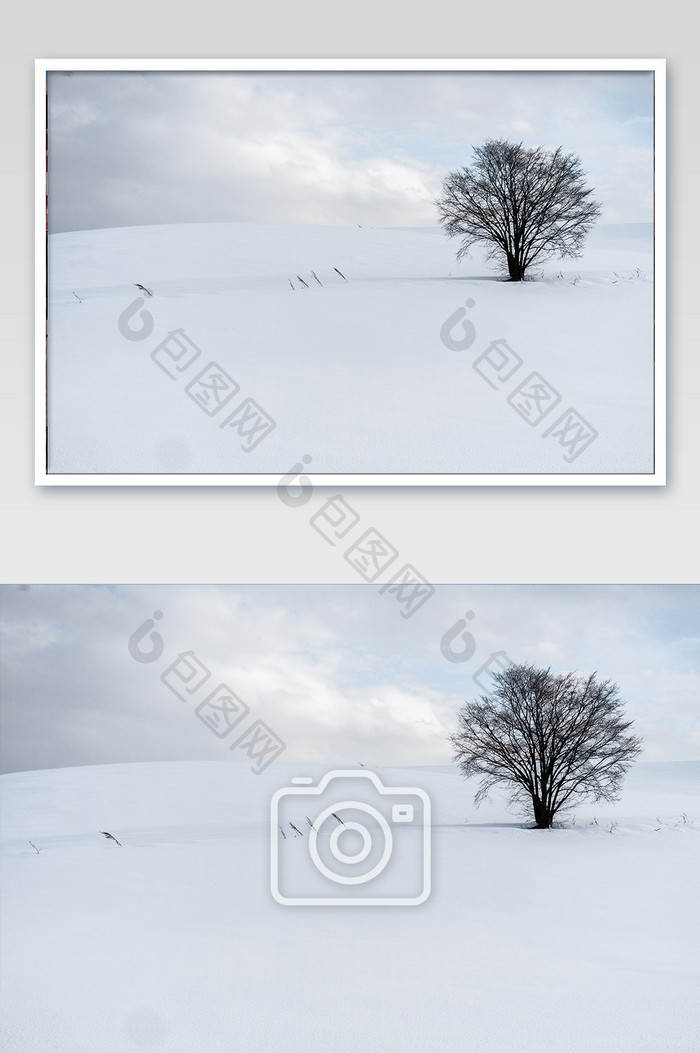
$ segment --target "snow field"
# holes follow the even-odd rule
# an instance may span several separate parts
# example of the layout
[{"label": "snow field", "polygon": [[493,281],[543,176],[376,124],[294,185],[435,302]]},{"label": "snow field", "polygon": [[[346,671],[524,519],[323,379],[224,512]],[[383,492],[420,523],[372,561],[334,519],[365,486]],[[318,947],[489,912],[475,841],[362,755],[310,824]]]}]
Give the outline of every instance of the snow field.
[{"label": "snow field", "polygon": [[[551,831],[528,830],[497,801],[475,810],[469,788],[454,769],[378,769],[384,785],[414,785],[428,791],[433,803],[433,889],[421,907],[283,907],[272,900],[269,876],[269,805],[273,792],[300,774],[321,778],[321,767],[276,763],[257,778],[242,763],[173,761],[3,775],[3,886],[2,997],[7,1049],[15,1053],[68,1053],[160,1049],[175,1053],[224,1050],[356,1053],[458,1051],[536,1053],[693,1053],[697,1049],[698,923],[697,891],[700,766],[639,764],[629,775],[621,803],[577,809],[575,824]],[[307,839],[281,840],[279,853],[305,851]],[[110,831],[123,847],[101,836]]]},{"label": "snow field", "polygon": [[[240,223],[135,227],[52,235],[49,240],[49,469],[51,473],[283,473],[307,453],[314,473],[649,473],[653,468],[653,269],[651,228],[642,224],[594,229],[583,259],[552,262],[536,281],[515,285],[503,282],[479,254],[456,264],[456,246],[437,230],[342,228]],[[240,386],[235,396],[212,417],[186,393],[186,385],[212,360]],[[561,400],[539,424],[519,415],[506,398],[534,372],[556,391]],[[559,440],[542,434],[567,409],[575,409],[599,435],[569,463]],[[234,429],[219,426],[244,399],[253,399],[275,425],[250,451]],[[150,355],[172,331],[182,330],[201,352],[194,365],[172,378]],[[154,316],[154,331],[142,341],[128,341],[118,329],[118,319],[139,294],[137,281],[154,291],[142,306]],[[474,364],[494,340],[505,340],[522,363],[508,380]],[[460,309],[475,328],[474,343],[461,352],[448,349],[440,339],[442,325]]]}]

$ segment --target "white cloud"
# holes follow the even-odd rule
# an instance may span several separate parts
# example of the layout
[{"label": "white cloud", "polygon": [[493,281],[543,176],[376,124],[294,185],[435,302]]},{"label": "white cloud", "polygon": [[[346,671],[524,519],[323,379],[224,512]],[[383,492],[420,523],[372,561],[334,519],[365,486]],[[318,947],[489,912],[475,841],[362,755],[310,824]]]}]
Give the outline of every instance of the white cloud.
[{"label": "white cloud", "polygon": [[388,226],[436,225],[435,199],[447,172],[472,161],[471,148],[489,137],[514,136],[531,145],[560,144],[579,155],[612,218],[630,222],[650,220],[652,126],[650,80],[641,74],[324,73],[312,74],[92,73],[50,76],[50,222],[53,230],[154,223],[240,220]]},{"label": "white cloud", "polygon": [[[232,759],[232,754],[195,715],[195,702],[181,702],[160,679],[181,653],[192,651],[211,673],[205,692],[223,681],[286,742],[288,760],[334,764],[449,764],[448,735],[463,699],[480,694],[471,677],[492,652],[504,650],[513,661],[529,661],[561,671],[593,672],[616,681],[645,745],[645,760],[695,759],[699,746],[700,655],[693,631],[700,609],[700,589],[688,586],[440,586],[430,602],[410,620],[402,619],[394,598],[368,586],[61,586],[2,589],[0,610],[3,636],[2,717],[3,770],[154,759]],[[477,613],[469,625],[477,645],[472,659],[464,664],[447,662],[439,650],[442,637],[469,608]],[[153,664],[136,662],[128,652],[129,636],[158,609],[165,651]]]}]

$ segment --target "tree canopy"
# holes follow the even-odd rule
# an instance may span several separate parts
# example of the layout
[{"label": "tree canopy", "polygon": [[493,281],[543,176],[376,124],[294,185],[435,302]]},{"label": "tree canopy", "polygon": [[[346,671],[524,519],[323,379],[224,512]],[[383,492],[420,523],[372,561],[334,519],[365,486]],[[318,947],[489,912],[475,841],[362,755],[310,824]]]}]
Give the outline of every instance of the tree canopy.
[{"label": "tree canopy", "polygon": [[510,790],[512,802],[533,815],[537,828],[551,827],[557,814],[589,796],[595,801],[612,801],[618,797],[624,774],[641,750],[641,739],[630,733],[632,722],[624,719],[618,686],[610,680],[600,680],[595,673],[585,677],[572,672],[558,675],[530,664],[512,665],[494,674],[494,692],[466,703],[458,715],[458,730],[450,736],[456,761],[466,779],[476,776],[482,778],[475,796],[477,803],[485,798],[493,786],[504,783]]},{"label": "tree canopy", "polygon": [[483,243],[490,247],[488,258],[499,260],[512,281],[522,281],[531,267],[553,258],[579,257],[587,234],[601,214],[601,205],[592,199],[593,189],[586,186],[581,159],[561,148],[527,147],[500,139],[490,139],[474,150],[476,159],[473,165],[450,173],[443,182],[442,195],[436,200],[440,222],[448,236],[463,238],[456,258],[462,259],[476,243]]}]

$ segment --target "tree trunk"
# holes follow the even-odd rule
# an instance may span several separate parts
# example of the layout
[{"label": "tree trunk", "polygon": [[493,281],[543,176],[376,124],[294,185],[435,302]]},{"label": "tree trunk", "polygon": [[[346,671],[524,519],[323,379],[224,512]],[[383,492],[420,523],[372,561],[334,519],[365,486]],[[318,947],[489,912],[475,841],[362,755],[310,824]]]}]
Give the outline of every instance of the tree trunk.
[{"label": "tree trunk", "polygon": [[533,801],[533,807],[536,829],[549,829],[553,824],[554,813],[546,807],[545,803],[534,796]]},{"label": "tree trunk", "polygon": [[507,252],[507,262],[509,277],[508,281],[520,281],[524,280],[524,269],[522,265],[515,255]]}]

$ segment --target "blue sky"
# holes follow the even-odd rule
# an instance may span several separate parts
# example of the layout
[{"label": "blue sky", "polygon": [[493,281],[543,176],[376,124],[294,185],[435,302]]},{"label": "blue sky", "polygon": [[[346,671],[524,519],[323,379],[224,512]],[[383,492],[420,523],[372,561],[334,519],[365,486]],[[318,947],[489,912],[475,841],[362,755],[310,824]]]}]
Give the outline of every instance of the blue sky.
[{"label": "blue sky", "polygon": [[[366,585],[280,586],[31,586],[0,589],[0,628],[3,638],[0,718],[2,771],[133,761],[236,758],[195,715],[195,702],[177,699],[160,678],[182,653],[193,652],[210,676],[202,691],[223,681],[284,740],[288,760],[333,765],[450,764],[447,738],[463,700],[482,693],[474,678],[495,653],[559,671],[594,672],[614,680],[645,743],[643,761],[700,760],[700,586],[440,585],[431,599],[409,619],[402,618],[396,598]],[[163,643],[163,652],[151,663],[139,663],[129,653],[129,639],[150,618]],[[446,659],[440,644],[455,626],[456,634],[446,653],[462,647],[462,632],[468,632],[469,657],[459,662]]]},{"label": "blue sky", "polygon": [[630,72],[434,72],[201,73],[185,72],[99,72],[49,73],[50,230],[57,231],[155,223],[228,221],[289,222],[374,226],[436,225],[435,199],[448,172],[472,163],[472,149],[488,138],[503,137],[530,145],[559,146],[578,155],[604,209],[602,222],[652,222],[653,74]]}]

